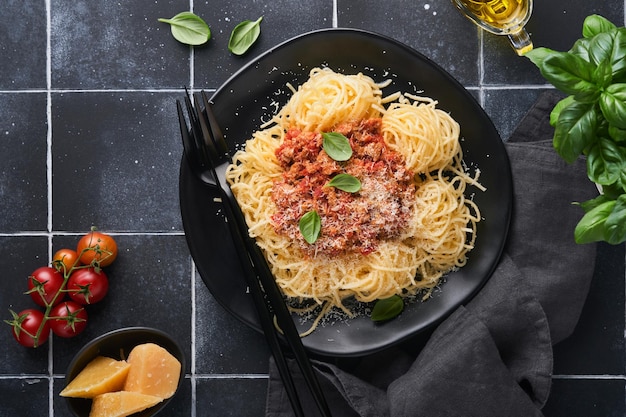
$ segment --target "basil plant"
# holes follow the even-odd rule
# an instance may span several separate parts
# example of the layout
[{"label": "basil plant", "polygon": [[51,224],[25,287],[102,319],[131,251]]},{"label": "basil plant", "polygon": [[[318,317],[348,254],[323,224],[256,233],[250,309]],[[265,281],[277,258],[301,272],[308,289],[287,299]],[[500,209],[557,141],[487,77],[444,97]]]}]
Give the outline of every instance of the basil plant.
[{"label": "basil plant", "polygon": [[545,79],[568,96],[557,104],[550,115],[550,122],[555,129],[553,144],[558,154],[569,164],[583,154],[586,159],[588,179],[602,186],[602,194],[597,198],[581,203],[584,214],[575,229],[574,236],[577,243],[586,243],[600,241],[616,244],[626,241],[626,28],[617,26],[599,15],[591,15],[584,20],[581,40],[577,40],[568,52],[560,52],[545,48],[537,48],[526,55],[538,68]]}]

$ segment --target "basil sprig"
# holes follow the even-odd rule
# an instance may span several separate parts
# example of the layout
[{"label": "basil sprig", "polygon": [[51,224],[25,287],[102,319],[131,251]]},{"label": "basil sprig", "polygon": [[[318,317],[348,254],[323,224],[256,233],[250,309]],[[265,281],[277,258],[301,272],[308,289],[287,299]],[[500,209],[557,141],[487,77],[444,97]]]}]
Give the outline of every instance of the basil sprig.
[{"label": "basil sprig", "polygon": [[211,35],[209,27],[203,19],[191,12],[182,12],[169,19],[163,18],[158,19],[159,22],[168,23],[171,28],[171,33],[176,40],[182,43],[190,45],[201,45],[205,43],[210,39]]},{"label": "basil sprig", "polygon": [[333,177],[326,185],[332,187],[351,193],[357,193],[361,188],[361,183],[359,179],[349,174],[344,173],[340,173]]},{"label": "basil sprig", "polygon": [[372,310],[370,317],[372,321],[379,322],[386,321],[396,317],[403,311],[404,307],[404,303],[402,297],[396,295],[390,296],[392,297],[377,300]]},{"label": "basil sprig", "polygon": [[261,17],[255,21],[246,20],[238,24],[231,33],[228,45],[228,48],[230,52],[236,55],[243,55],[254,43],[258,38],[260,34],[260,24],[263,18]]},{"label": "basil sprig", "polygon": [[321,220],[319,214],[314,210],[313,210],[306,213],[300,218],[299,223],[299,229],[302,235],[307,242],[307,243],[312,244],[316,241],[319,236],[321,229]]},{"label": "basil sprig", "polygon": [[338,162],[347,161],[352,155],[352,149],[348,139],[343,134],[336,132],[322,133],[323,139],[323,148],[330,158]]},{"label": "basil sprig", "polygon": [[568,52],[560,52],[545,48],[537,48],[525,55],[538,67],[543,77],[568,96],[555,106],[550,116],[551,123],[555,128],[553,145],[559,155],[569,164],[582,155],[586,156],[587,174],[590,180],[602,186],[604,195],[580,204],[585,213],[574,230],[574,236],[577,243],[600,241],[616,244],[626,241],[626,28],[617,26],[602,16],[592,15],[585,19],[582,30],[583,37],[576,41]]}]

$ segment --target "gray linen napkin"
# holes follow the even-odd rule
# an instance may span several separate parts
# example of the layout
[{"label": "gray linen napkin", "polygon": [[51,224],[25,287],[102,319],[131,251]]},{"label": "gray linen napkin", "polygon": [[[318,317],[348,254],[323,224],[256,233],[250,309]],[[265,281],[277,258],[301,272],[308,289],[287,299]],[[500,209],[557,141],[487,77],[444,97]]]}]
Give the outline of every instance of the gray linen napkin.
[{"label": "gray linen napkin", "polygon": [[[576,245],[572,232],[582,212],[573,202],[586,200],[597,195],[597,189],[587,180],[584,160],[569,165],[562,161],[552,147],[553,130],[549,124],[549,113],[561,96],[552,90],[541,95],[505,145],[511,162],[514,185],[514,209],[510,232],[502,258],[492,276],[481,291],[466,305],[460,307],[429,334],[377,354],[350,361],[314,361],[315,367],[334,416],[389,417],[429,416],[524,417],[539,416],[550,392],[552,367],[552,345],[572,334],[586,298],[595,263],[596,245]],[[293,413],[274,363],[271,359],[266,411],[266,417],[289,417]],[[311,398],[301,389],[307,415],[319,415]],[[290,364],[300,386],[304,386],[296,365]]]}]

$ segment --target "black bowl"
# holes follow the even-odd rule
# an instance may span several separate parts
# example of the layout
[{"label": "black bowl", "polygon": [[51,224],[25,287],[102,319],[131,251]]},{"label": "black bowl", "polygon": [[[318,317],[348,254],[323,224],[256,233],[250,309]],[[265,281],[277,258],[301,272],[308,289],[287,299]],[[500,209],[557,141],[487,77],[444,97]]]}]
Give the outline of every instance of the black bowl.
[{"label": "black bowl", "polygon": [[[185,371],[185,359],[183,351],[179,344],[169,335],[157,329],[144,327],[131,327],[116,330],[106,333],[96,338],[83,347],[75,356],[69,365],[66,374],[66,385],[77,376],[80,371],[92,360],[98,356],[105,356],[120,360],[127,358],[133,347],[145,343],[154,343],[164,348],[181,363],[181,368],[178,388],[181,385]],[[66,398],[68,407],[76,417],[88,417],[91,408],[92,400],[77,398]],[[154,416],[166,406],[173,396],[133,416],[144,417]]]}]

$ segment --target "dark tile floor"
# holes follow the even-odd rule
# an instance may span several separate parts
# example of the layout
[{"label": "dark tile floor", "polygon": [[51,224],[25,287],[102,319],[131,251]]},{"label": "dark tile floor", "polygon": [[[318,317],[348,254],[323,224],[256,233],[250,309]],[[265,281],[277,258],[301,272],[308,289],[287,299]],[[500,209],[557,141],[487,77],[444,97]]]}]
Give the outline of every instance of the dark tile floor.
[{"label": "dark tile floor", "polygon": [[[25,276],[48,261],[57,248],[74,245],[79,235],[93,225],[114,234],[121,248],[120,258],[108,271],[111,283],[110,296],[94,307],[86,333],[73,340],[53,339],[45,347],[34,350],[22,349],[12,340],[8,326],[0,334],[0,416],[69,416],[65,403],[58,397],[66,367],[74,353],[88,340],[111,329],[134,325],[156,326],[174,335],[185,347],[189,358],[182,390],[165,415],[186,416],[262,416],[264,412],[268,351],[261,335],[240,324],[217,304],[196,273],[186,245],[178,203],[178,180],[181,152],[173,103],[183,85],[214,90],[253,56],[293,36],[311,30],[335,26],[361,28],[387,35],[411,46],[436,61],[474,93],[505,140],[541,92],[549,88],[530,63],[513,55],[505,40],[481,33],[459,15],[448,1],[406,0],[354,0],[194,1],[172,0],[79,2],[72,0],[4,1],[0,18],[0,136],[3,146],[0,155],[0,261],[1,276],[0,305],[7,319],[9,309],[19,310],[31,306],[24,294]],[[556,346],[553,391],[544,412],[547,417],[591,417],[626,416],[625,391],[626,379],[624,246],[599,245],[596,273],[576,334]],[[611,0],[538,2],[528,28],[536,44],[564,50],[579,36],[583,18],[597,12],[623,25],[625,4]],[[168,17],[192,7],[210,23],[213,37],[208,46],[191,49],[176,42],[157,18]],[[225,48],[231,28],[242,19],[254,19],[263,14],[262,36],[246,57],[234,57]]]}]

